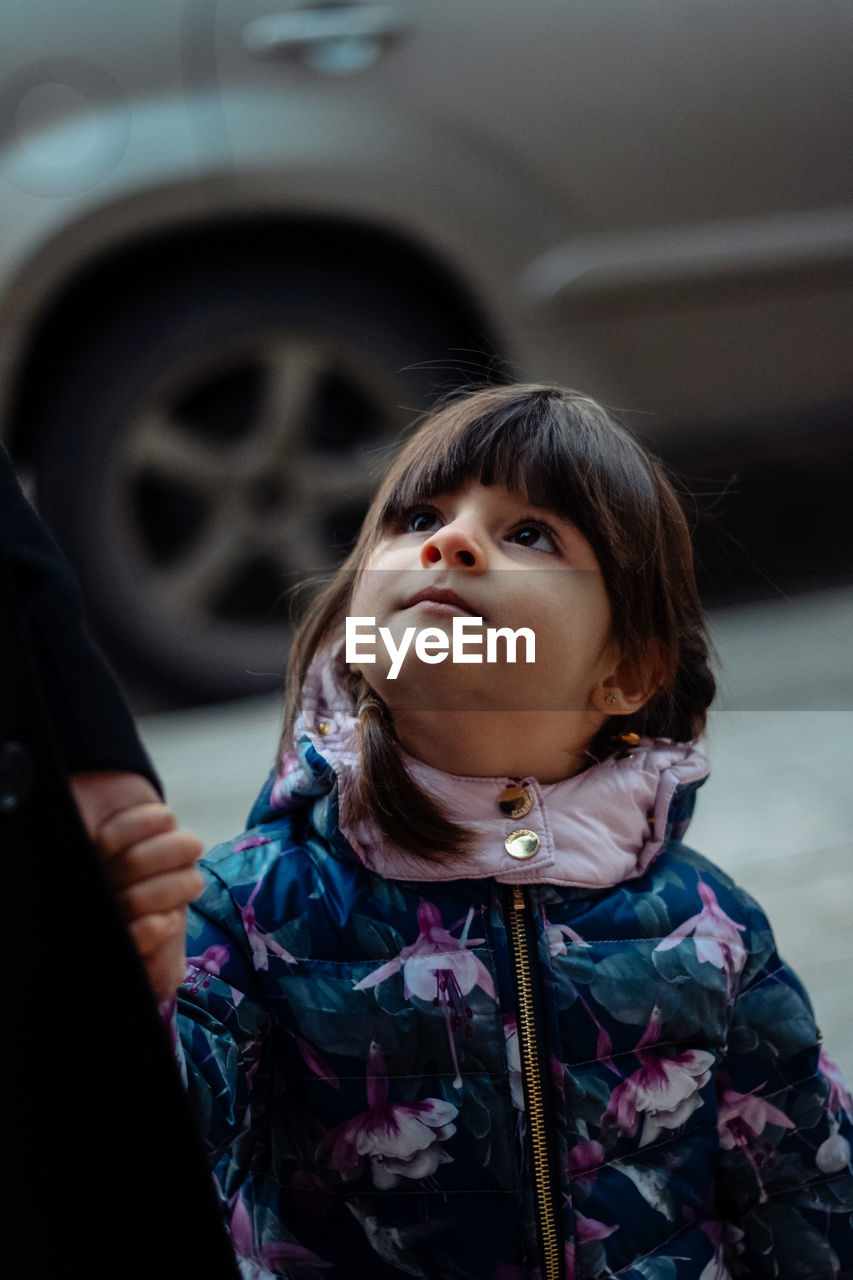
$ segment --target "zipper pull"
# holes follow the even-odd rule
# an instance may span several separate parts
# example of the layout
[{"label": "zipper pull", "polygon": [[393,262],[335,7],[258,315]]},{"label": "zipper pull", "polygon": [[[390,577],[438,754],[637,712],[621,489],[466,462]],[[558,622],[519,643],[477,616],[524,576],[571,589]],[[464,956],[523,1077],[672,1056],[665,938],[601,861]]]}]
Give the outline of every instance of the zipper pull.
[{"label": "zipper pull", "polygon": [[516,884],[512,886],[513,892],[513,908],[517,911],[523,911],[525,907],[525,901],[523,889],[520,885]]}]

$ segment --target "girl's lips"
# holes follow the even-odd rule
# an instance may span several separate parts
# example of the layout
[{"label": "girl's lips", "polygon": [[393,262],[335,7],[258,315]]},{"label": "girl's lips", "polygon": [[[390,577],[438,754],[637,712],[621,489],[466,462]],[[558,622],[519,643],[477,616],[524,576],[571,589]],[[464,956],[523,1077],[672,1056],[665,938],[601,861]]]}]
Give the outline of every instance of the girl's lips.
[{"label": "girl's lips", "polygon": [[429,599],[425,599],[415,603],[412,607],[416,607],[421,608],[433,613],[449,615],[464,616],[479,616],[472,614],[470,610],[454,603],[446,601],[440,601]]},{"label": "girl's lips", "polygon": [[403,607],[408,608],[419,605],[435,611],[447,613],[462,613],[474,617],[481,616],[471,606],[468,602],[451,590],[440,588],[427,588],[412,596]]}]

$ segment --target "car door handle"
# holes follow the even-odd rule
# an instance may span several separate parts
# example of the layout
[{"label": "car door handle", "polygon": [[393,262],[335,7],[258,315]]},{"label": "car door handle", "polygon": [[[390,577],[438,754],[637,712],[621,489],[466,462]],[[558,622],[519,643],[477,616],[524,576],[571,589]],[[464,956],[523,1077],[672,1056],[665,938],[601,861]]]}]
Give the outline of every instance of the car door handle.
[{"label": "car door handle", "polygon": [[302,49],[315,44],[339,41],[364,40],[383,41],[400,35],[409,24],[395,6],[379,4],[358,4],[304,9],[262,17],[251,21],[243,31],[243,44],[247,51],[258,56],[272,56]]}]

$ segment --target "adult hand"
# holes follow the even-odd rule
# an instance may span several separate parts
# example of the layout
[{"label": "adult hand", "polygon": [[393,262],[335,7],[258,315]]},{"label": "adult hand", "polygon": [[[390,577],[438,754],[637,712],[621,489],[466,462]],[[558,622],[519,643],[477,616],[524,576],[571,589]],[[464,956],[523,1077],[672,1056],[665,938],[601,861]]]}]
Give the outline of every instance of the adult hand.
[{"label": "adult hand", "polygon": [[204,881],[194,866],[203,846],[191,832],[178,830],[174,814],[161,800],[151,783],[140,775],[111,772],[92,772],[70,776],[71,790],[89,836],[100,854],[108,882],[113,887],[158,1003],[171,999],[184,977],[186,905],[200,894]]}]

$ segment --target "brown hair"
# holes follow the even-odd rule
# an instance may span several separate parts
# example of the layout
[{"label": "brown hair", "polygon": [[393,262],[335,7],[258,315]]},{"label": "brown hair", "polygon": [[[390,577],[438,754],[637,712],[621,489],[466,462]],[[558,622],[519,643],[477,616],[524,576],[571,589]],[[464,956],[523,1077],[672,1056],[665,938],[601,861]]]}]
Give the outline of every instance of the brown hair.
[{"label": "brown hair", "polygon": [[[290,745],[308,668],[315,655],[341,636],[356,580],[391,521],[417,503],[472,482],[505,487],[573,522],[590,544],[599,562],[611,609],[613,635],[622,653],[657,684],[656,692],[633,715],[612,716],[587,746],[591,756],[601,760],[621,746],[617,735],[628,732],[683,741],[701,734],[716,685],[709,667],[709,643],[695,579],[690,532],[675,488],[660,460],[647,452],[629,431],[587,395],[551,386],[515,384],[478,390],[455,399],[425,419],[405,441],[368,510],[356,545],[296,628],[289,661],[282,747]],[[350,802],[354,817],[370,817],[392,842],[432,862],[465,848],[469,836],[417,787],[405,769],[387,707],[361,677],[348,672],[338,680],[357,714],[363,769]]]}]

